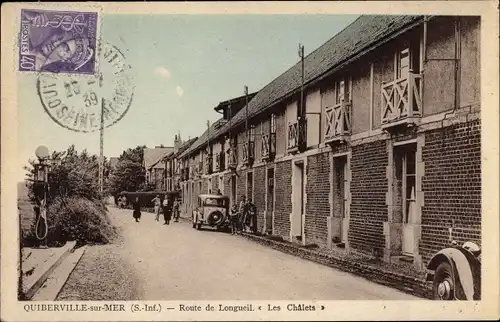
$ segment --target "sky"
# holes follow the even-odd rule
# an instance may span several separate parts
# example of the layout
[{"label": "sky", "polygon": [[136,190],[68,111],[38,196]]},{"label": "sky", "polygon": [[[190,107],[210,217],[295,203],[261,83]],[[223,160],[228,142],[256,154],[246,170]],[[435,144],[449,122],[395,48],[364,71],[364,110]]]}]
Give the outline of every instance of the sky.
[{"label": "sky", "polygon": [[[141,145],[152,147],[159,145],[172,146],[175,134],[179,132],[183,140],[201,135],[206,128],[207,119],[212,123],[222,116],[213,109],[219,102],[244,95],[244,85],[248,86],[250,92],[258,91],[299,61],[298,52],[299,43],[304,45],[306,55],[313,51],[357,18],[353,15],[126,15],[109,15],[102,16],[101,39],[120,49],[131,67],[135,84],[134,96],[127,114],[118,122],[104,131],[104,155],[108,157],[119,156],[124,150]],[[99,154],[99,132],[87,133],[73,132],[55,123],[44,110],[36,91],[36,78],[23,75],[18,78],[18,143],[19,181],[24,178],[23,166],[31,159],[35,158],[34,152],[37,146],[44,145],[51,150],[64,150],[73,143],[79,151],[85,149],[94,154]]]}]

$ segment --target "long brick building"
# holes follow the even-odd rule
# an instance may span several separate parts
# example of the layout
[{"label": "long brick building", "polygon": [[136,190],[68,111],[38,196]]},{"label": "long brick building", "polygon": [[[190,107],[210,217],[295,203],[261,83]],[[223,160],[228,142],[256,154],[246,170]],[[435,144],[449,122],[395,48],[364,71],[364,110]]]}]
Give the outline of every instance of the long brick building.
[{"label": "long brick building", "polygon": [[433,254],[453,239],[462,242],[468,240],[481,243],[480,76],[480,17],[406,16],[362,16],[307,56],[254,95],[229,101],[221,106],[224,116],[202,135],[180,157],[182,177],[183,211],[190,215],[198,193],[213,191],[218,188],[233,201],[241,195],[251,196],[258,209],[258,224],[261,232],[280,236],[289,241],[305,245],[314,243],[321,247],[369,253],[388,261],[403,257],[421,268]]}]

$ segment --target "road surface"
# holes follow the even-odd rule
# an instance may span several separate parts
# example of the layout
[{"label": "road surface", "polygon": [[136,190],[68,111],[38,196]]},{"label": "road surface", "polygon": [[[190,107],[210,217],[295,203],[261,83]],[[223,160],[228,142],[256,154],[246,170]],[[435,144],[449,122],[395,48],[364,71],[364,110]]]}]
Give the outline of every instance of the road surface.
[{"label": "road surface", "polygon": [[[116,300],[354,300],[418,300],[418,298],[388,287],[373,283],[363,278],[277,251],[251,241],[242,237],[209,230],[196,230],[186,221],[164,225],[162,221],[156,222],[153,214],[145,213],[139,223],[134,222],[131,210],[110,208],[111,219],[122,231],[122,240],[119,246],[90,246],[63,289],[58,299],[97,300],[101,299]],[[93,288],[84,294],[85,283],[99,286],[101,290]]]}]

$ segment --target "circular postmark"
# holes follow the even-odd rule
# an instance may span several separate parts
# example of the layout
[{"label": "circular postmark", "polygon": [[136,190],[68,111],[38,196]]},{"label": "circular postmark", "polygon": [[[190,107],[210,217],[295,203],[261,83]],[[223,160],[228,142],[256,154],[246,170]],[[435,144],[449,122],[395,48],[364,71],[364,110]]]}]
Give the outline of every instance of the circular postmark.
[{"label": "circular postmark", "polygon": [[130,66],[127,62],[122,52],[114,46],[101,41],[99,55],[99,73],[95,75],[82,75],[50,73],[43,73],[39,75],[37,83],[38,95],[47,114],[59,125],[73,131],[80,132],[91,132],[111,126],[121,120],[128,110],[132,101],[134,90],[133,80]]}]

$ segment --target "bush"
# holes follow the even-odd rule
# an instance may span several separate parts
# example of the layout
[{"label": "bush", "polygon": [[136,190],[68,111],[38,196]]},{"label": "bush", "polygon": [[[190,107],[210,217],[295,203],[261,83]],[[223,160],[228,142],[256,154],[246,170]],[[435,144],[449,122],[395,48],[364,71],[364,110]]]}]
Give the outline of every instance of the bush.
[{"label": "bush", "polygon": [[[108,218],[106,206],[102,201],[98,200],[91,201],[81,197],[72,197],[68,198],[56,198],[49,208],[47,218],[49,227],[47,239],[48,246],[59,246],[69,241],[76,241],[78,246],[86,244],[107,244],[114,240],[117,236],[116,230]],[[25,243],[30,244],[37,243],[37,239],[34,235],[34,228],[31,233],[25,237]]]}]

